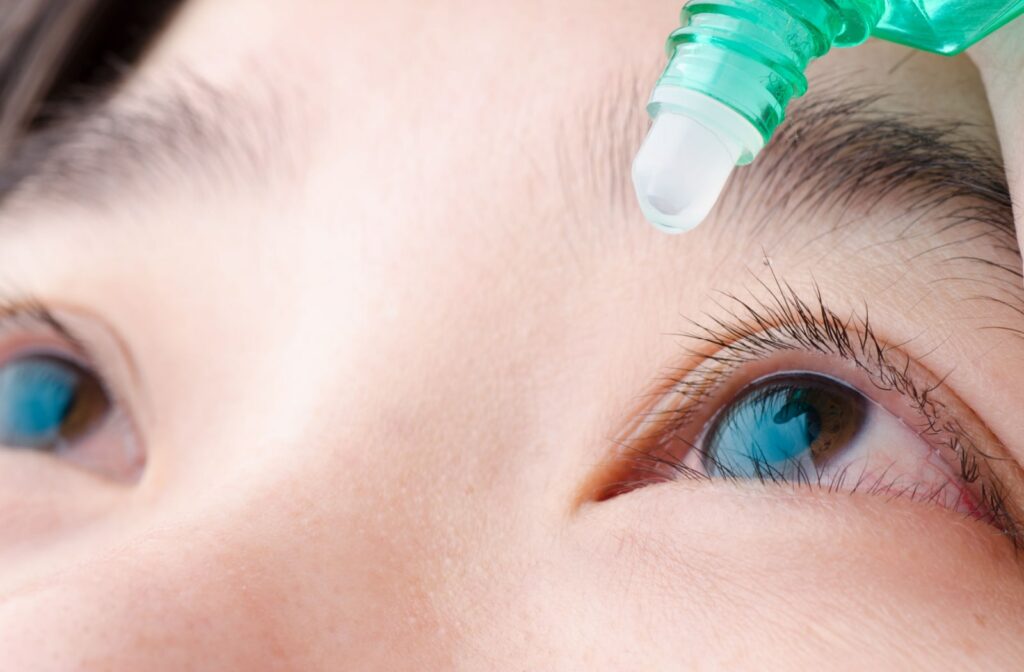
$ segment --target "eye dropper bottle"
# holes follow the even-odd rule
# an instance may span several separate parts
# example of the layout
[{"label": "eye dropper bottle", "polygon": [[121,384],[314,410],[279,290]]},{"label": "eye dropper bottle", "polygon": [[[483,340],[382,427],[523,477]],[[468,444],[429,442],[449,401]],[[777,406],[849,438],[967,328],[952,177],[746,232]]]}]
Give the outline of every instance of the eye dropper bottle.
[{"label": "eye dropper bottle", "polygon": [[682,10],[681,25],[668,39],[669,62],[653,91],[647,109],[654,123],[633,164],[633,181],[644,216],[660,230],[677,233],[693,229],[705,219],[717,201],[734,167],[751,163],[782,122],[790,99],[803,95],[808,87],[804,72],[809,62],[836,47],[857,46],[872,36],[930,52],[954,56],[1023,13],[1024,0],[691,0]]}]

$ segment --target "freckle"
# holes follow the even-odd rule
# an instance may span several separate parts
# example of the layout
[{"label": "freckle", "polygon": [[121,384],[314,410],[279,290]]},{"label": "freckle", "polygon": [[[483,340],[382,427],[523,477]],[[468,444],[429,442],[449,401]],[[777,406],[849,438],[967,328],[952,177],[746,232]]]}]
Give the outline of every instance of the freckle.
[{"label": "freckle", "polygon": [[977,643],[972,640],[964,640],[961,645],[961,650],[968,655],[972,656],[977,655],[981,651],[981,647]]},{"label": "freckle", "polygon": [[979,626],[984,627],[987,625],[987,620],[983,614],[979,613],[974,613],[974,619]]}]

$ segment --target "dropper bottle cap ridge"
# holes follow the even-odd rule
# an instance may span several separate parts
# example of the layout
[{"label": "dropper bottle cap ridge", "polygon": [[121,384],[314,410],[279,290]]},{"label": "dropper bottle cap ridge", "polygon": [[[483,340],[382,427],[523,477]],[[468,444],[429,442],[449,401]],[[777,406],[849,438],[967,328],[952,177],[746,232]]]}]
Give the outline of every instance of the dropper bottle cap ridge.
[{"label": "dropper bottle cap ridge", "polygon": [[960,52],[1024,13],[1024,0],[690,0],[681,10],[680,27],[669,36],[667,47],[669,60],[647,106],[653,125],[632,166],[633,180],[642,211],[651,223],[663,231],[680,232],[694,228],[711,212],[735,165],[750,163],[783,121],[789,101],[806,93],[808,84],[804,73],[809,62],[826,54],[832,47],[853,47],[873,36],[922,50],[948,55]]},{"label": "dropper bottle cap ridge", "polygon": [[681,25],[668,40],[669,61],[652,94],[647,110],[652,120],[651,128],[633,163],[632,176],[642,213],[657,229],[677,233],[693,229],[709,216],[736,165],[751,163],[783,121],[789,101],[807,91],[806,65],[836,45],[847,46],[864,41],[884,10],[884,0],[698,0],[683,7]]}]

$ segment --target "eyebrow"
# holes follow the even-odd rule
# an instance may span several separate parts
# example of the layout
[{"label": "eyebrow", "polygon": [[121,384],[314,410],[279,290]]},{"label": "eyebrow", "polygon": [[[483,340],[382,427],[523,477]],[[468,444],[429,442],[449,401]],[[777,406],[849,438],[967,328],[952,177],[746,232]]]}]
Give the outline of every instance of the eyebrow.
[{"label": "eyebrow", "polygon": [[913,235],[914,225],[926,219],[939,222],[943,230],[962,225],[981,224],[986,234],[1016,246],[1013,208],[1006,174],[996,151],[970,136],[971,124],[885,110],[885,95],[842,89],[800,102],[750,171],[739,171],[728,193],[727,205],[746,212],[754,202],[762,213],[754,222],[755,231],[761,231],[779,217],[810,217],[827,212],[870,215],[880,203],[896,205],[907,221],[896,233],[900,236]]},{"label": "eyebrow", "polygon": [[48,113],[56,120],[23,139],[0,166],[0,203],[17,195],[36,200],[65,199],[89,205],[102,205],[128,188],[149,184],[157,188],[186,181],[216,190],[237,182],[257,187],[301,172],[299,154],[308,144],[295,106],[298,96],[287,97],[279,84],[271,86],[250,83],[244,92],[224,89],[181,71],[171,81],[143,92],[109,95]]},{"label": "eyebrow", "polygon": [[[1017,253],[1012,204],[1005,174],[997,154],[969,136],[970,125],[885,111],[885,95],[835,87],[797,101],[779,131],[752,166],[737,169],[718,206],[724,215],[744,222],[756,236],[773,227],[784,233],[785,222],[830,213],[856,212],[867,215],[880,203],[891,202],[907,215],[899,236],[913,235],[913,223],[942,218],[945,228],[977,223],[999,246]],[[182,73],[148,93],[113,96],[84,107],[69,108],[58,122],[26,138],[0,167],[0,201],[20,191],[35,199],[64,198],[87,203],[101,203],[138,181],[148,180],[159,187],[178,179],[201,182],[214,189],[236,181],[250,187],[301,174],[301,158],[310,141],[295,104],[302,96],[285,94],[279,81],[258,83],[243,92],[224,90],[187,73]],[[637,216],[628,168],[648,126],[641,102],[644,88],[639,77],[625,77],[609,86],[601,101],[572,124],[579,132],[562,132],[556,160],[566,198],[582,190],[589,208],[576,201],[568,204],[570,212],[593,208],[592,193],[608,195],[607,209],[629,221]],[[1020,275],[1013,264],[1005,270]]]},{"label": "eyebrow", "polygon": [[[896,237],[911,236],[941,228],[965,227],[992,238],[996,245],[1018,255],[1010,190],[997,149],[977,140],[977,125],[920,114],[901,113],[886,108],[887,94],[871,88],[825,85],[793,103],[783,124],[753,164],[737,168],[716,206],[718,216],[742,227],[744,236],[788,236],[792,228],[810,220],[820,225],[826,215],[837,220],[863,222],[885,205],[902,214],[902,223],[887,222]],[[569,211],[593,211],[594,194],[604,195],[603,208],[616,220],[633,222],[638,215],[629,171],[633,156],[643,141],[650,123],[643,109],[648,86],[636,73],[611,81],[594,106],[573,113],[557,149],[558,174]]]}]

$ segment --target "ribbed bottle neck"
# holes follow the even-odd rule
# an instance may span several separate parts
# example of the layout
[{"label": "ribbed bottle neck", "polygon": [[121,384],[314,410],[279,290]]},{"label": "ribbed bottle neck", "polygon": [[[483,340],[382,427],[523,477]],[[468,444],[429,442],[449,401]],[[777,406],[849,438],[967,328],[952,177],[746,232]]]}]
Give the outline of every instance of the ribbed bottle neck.
[{"label": "ribbed bottle neck", "polygon": [[[825,54],[834,46],[850,46],[863,42],[883,15],[885,0],[696,0],[683,7],[680,27],[668,39],[669,62],[651,101],[651,113],[667,103],[664,93],[674,88],[696,92],[720,102],[748,121],[767,143],[783,119],[790,100],[806,92],[807,82],[804,72],[809,62]],[[758,146],[741,159],[740,164],[752,160]]]}]

